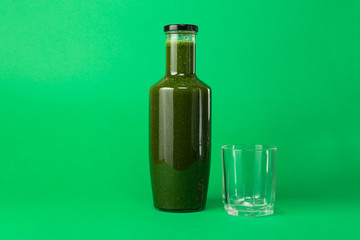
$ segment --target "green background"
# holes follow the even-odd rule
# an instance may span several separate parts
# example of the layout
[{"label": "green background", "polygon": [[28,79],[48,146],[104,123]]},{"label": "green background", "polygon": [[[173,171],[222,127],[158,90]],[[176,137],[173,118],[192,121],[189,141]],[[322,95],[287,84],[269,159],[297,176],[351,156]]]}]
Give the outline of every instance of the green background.
[{"label": "green background", "polygon": [[[76,0],[56,1],[38,0],[18,1],[2,0],[0,4],[0,239],[195,239],[243,239],[247,238],[292,239],[316,238],[321,239],[359,239],[360,189],[360,2],[356,0],[339,1],[331,0],[179,1],[114,1]],[[175,214],[156,211],[152,205],[148,158],[148,93],[150,86],[163,77],[165,70],[165,37],[162,26],[172,23],[190,23],[200,25],[197,40],[197,75],[213,89],[212,165],[207,209],[202,212],[187,214]],[[278,146],[277,171],[277,203],[275,216],[256,219],[228,216],[221,206],[221,145],[230,143],[249,143],[272,144]]]}]

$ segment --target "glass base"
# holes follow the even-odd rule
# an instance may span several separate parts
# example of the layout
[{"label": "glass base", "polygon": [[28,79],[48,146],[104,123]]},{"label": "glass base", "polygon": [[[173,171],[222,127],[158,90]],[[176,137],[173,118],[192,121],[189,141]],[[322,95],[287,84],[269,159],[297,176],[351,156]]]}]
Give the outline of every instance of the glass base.
[{"label": "glass base", "polygon": [[243,204],[241,205],[224,205],[224,207],[226,211],[229,215],[236,216],[256,217],[266,216],[271,215],[274,213],[274,205],[269,205],[263,206],[265,205],[255,206],[247,206]]}]

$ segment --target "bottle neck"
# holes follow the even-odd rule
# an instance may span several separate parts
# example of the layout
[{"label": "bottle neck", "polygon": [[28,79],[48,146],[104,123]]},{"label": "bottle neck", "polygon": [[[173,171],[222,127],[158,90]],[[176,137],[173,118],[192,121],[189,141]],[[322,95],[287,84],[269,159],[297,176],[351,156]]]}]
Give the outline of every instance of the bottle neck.
[{"label": "bottle neck", "polygon": [[167,31],[166,34],[166,76],[195,76],[195,31]]}]

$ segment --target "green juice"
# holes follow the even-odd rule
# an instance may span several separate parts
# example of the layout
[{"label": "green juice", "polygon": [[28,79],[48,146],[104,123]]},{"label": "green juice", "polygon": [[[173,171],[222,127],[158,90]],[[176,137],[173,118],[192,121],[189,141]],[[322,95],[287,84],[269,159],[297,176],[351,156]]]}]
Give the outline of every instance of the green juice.
[{"label": "green juice", "polygon": [[195,41],[167,41],[166,46],[166,75],[162,80],[150,88],[150,166],[154,205],[159,210],[178,212],[198,211],[205,208],[210,168],[210,125],[211,117],[210,98],[210,88],[198,79],[195,74]]}]

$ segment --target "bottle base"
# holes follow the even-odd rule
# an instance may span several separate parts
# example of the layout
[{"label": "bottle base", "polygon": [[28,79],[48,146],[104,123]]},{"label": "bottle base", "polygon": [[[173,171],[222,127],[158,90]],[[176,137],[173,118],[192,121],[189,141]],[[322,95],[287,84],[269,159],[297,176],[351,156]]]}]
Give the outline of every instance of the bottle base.
[{"label": "bottle base", "polygon": [[191,209],[168,209],[156,207],[154,208],[160,211],[166,212],[177,213],[185,213],[198,212],[204,210],[205,208],[203,207]]}]

